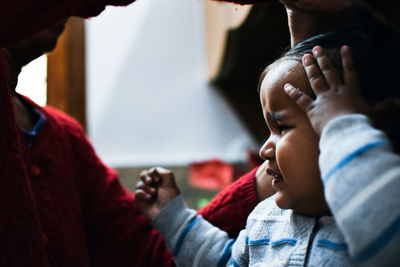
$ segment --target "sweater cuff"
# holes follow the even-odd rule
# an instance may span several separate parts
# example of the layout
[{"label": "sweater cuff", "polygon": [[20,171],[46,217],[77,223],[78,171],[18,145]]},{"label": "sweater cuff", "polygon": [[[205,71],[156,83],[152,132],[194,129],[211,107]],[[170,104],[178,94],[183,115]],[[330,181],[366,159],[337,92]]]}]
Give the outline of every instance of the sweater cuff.
[{"label": "sweater cuff", "polygon": [[183,199],[182,195],[179,195],[170,201],[152,221],[152,225],[161,233],[165,240],[170,251],[173,251],[174,247],[180,234],[185,228],[187,223],[191,221],[196,215],[195,211],[188,208],[187,207]]}]

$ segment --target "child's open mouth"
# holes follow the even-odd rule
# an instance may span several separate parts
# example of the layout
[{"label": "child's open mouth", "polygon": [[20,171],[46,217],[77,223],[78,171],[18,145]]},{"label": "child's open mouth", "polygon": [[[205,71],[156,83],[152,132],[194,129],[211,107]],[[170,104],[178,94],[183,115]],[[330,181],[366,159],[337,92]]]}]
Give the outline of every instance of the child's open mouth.
[{"label": "child's open mouth", "polygon": [[268,175],[272,176],[274,179],[272,181],[272,185],[275,190],[278,190],[278,188],[275,188],[276,185],[283,181],[283,176],[280,174],[268,168],[267,167],[267,171],[266,171]]},{"label": "child's open mouth", "polygon": [[267,170],[267,174],[275,178],[276,179],[283,179],[282,175],[278,173],[277,173],[274,171],[268,168]]}]

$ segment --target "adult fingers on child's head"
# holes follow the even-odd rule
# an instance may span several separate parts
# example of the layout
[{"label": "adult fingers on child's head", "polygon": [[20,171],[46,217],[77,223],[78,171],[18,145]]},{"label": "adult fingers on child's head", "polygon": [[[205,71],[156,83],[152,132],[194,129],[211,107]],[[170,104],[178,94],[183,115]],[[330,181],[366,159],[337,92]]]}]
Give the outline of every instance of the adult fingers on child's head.
[{"label": "adult fingers on child's head", "polygon": [[292,86],[291,84],[287,83],[286,83],[284,87],[284,90],[293,101],[297,103],[296,104],[306,112],[312,108],[314,102],[312,98],[302,92],[298,89]]},{"label": "adult fingers on child's head", "polygon": [[359,91],[359,84],[357,72],[353,59],[352,53],[350,47],[346,45],[343,45],[341,49],[342,63],[343,67],[344,79],[345,84],[347,85],[351,88],[358,89]]},{"label": "adult fingers on child's head", "polygon": [[314,57],[317,61],[319,68],[321,71],[323,76],[324,76],[326,83],[329,87],[333,85],[333,86],[337,87],[342,83],[340,77],[340,76],[337,70],[334,66],[331,61],[325,53],[322,47],[318,46],[317,46],[313,48],[313,55]]},{"label": "adult fingers on child's head", "polygon": [[303,65],[311,86],[313,90],[317,95],[321,92],[328,90],[329,88],[325,79],[315,62],[311,54],[305,54],[302,59]]}]

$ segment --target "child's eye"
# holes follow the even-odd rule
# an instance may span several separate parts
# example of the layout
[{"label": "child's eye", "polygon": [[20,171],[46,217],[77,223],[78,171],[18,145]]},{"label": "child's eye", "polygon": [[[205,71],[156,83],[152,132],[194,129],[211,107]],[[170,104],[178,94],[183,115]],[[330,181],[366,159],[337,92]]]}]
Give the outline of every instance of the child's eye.
[{"label": "child's eye", "polygon": [[279,132],[280,133],[282,134],[283,132],[292,128],[293,127],[282,125],[277,125],[276,128]]}]

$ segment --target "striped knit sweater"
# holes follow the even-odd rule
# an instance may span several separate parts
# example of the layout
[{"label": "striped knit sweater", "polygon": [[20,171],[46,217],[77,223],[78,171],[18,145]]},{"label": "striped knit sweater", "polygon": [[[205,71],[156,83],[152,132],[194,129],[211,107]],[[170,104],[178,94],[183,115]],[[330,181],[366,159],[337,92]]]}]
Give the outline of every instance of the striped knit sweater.
[{"label": "striped knit sweater", "polygon": [[261,202],[249,216],[246,227],[236,240],[230,239],[226,233],[211,225],[186,207],[179,196],[170,202],[154,220],[153,224],[163,235],[169,248],[174,255],[177,266],[223,266],[227,265],[240,266],[263,266],[267,264],[271,266],[393,266],[400,261],[400,197],[400,156],[394,153],[385,135],[371,127],[368,118],[362,115],[355,114],[342,116],[329,122],[322,134],[320,142],[320,165],[327,201],[334,217],[315,218],[298,215],[289,210],[280,210],[270,198]]}]

